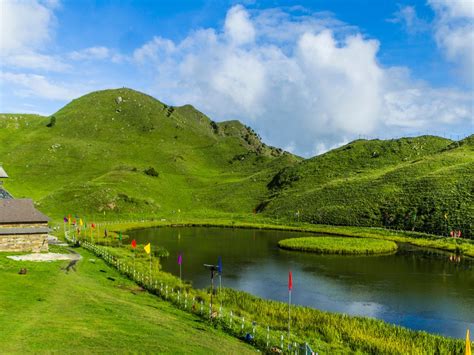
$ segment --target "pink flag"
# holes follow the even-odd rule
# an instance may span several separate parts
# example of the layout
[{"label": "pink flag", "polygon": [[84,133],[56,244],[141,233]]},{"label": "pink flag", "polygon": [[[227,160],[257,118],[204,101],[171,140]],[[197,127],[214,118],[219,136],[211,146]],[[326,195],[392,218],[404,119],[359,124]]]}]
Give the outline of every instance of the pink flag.
[{"label": "pink flag", "polygon": [[178,256],[178,265],[181,265],[182,263],[182,256],[180,253]]}]

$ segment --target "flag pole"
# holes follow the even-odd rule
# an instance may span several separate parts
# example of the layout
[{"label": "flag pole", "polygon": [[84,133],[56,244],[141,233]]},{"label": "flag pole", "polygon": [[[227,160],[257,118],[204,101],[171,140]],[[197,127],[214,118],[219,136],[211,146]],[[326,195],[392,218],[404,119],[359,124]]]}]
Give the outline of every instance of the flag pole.
[{"label": "flag pole", "polygon": [[150,281],[151,283],[152,273],[152,254],[150,249]]},{"label": "flag pole", "polygon": [[290,340],[290,333],[291,317],[290,313],[291,307],[291,289],[289,290],[289,294],[288,311],[288,340]]},{"label": "flag pole", "polygon": [[290,341],[291,319],[291,295],[293,283],[292,277],[292,273],[293,272],[289,271],[288,278],[288,341]]}]

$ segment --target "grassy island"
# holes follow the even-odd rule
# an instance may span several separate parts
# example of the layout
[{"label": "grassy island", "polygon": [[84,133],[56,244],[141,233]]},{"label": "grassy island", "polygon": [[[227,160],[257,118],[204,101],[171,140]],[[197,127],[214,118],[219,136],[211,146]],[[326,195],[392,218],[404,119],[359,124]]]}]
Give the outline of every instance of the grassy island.
[{"label": "grassy island", "polygon": [[366,238],[334,237],[306,237],[302,238],[294,238],[281,240],[278,244],[280,248],[291,250],[307,251],[308,252],[334,254],[379,254],[395,252],[398,249],[396,243],[392,241]]}]

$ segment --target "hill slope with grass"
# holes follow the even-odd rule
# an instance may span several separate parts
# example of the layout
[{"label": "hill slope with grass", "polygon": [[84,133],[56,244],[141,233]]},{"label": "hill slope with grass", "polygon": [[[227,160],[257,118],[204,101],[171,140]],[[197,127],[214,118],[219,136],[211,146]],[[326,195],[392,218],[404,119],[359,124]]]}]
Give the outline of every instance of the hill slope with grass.
[{"label": "hill slope with grass", "polygon": [[474,140],[472,136],[458,142],[431,136],[415,137],[384,141],[378,140],[358,140],[322,155],[301,162],[278,172],[269,183],[267,188],[274,194],[259,206],[259,211],[266,215],[284,217],[313,223],[364,226],[380,226],[390,228],[420,231],[438,234],[448,234],[452,229],[461,230],[464,236],[472,236],[472,230],[474,214]]},{"label": "hill slope with grass", "polygon": [[[84,258],[69,272],[65,271],[68,261],[43,263],[9,260],[4,254],[0,254],[0,275],[2,282],[0,293],[0,346],[2,354],[49,353],[193,353],[199,354],[240,353],[251,354],[256,350],[232,337],[211,327],[197,317],[179,310],[147,292],[109,266],[102,260],[84,250],[78,250]],[[29,270],[24,276],[17,274],[20,267]],[[67,252],[61,248],[56,252]]]},{"label": "hill slope with grass", "polygon": [[175,107],[169,106],[149,96],[130,89],[120,89],[95,92],[74,100],[50,117],[27,115],[0,115],[0,158],[10,177],[5,186],[16,197],[33,197],[41,210],[57,218],[68,212],[77,214],[104,215],[112,219],[114,215],[147,217],[166,216],[179,213],[216,214],[228,212],[250,213],[267,193],[265,185],[276,171],[299,160],[295,156],[264,144],[253,130],[237,121],[215,123],[191,106]]},{"label": "hill slope with grass", "polygon": [[0,159],[10,176],[5,185],[15,198],[32,197],[42,211],[57,219],[70,212],[95,218],[168,218],[179,220],[180,216],[213,218],[241,216],[246,219],[256,211],[263,217],[327,224],[383,227],[446,234],[453,230],[461,230],[464,236],[472,236],[474,193],[474,137],[470,136],[459,142],[432,136],[386,140],[358,140],[319,156],[304,160],[280,149],[267,146],[253,130],[237,121],[215,122],[190,105],[179,107],[169,106],[143,93],[124,88],[94,92],[74,100],[50,117],[32,115],[0,114]]}]

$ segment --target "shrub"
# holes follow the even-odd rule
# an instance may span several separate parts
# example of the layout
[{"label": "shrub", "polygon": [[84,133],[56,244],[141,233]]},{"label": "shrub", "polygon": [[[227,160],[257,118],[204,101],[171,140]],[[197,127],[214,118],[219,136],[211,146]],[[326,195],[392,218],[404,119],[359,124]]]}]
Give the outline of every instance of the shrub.
[{"label": "shrub", "polygon": [[49,128],[54,127],[56,123],[56,118],[55,116],[51,116],[50,121],[46,126]]},{"label": "shrub", "polygon": [[149,176],[156,177],[160,176],[159,175],[159,172],[156,171],[154,167],[150,167],[150,168],[144,170],[144,173]]}]

